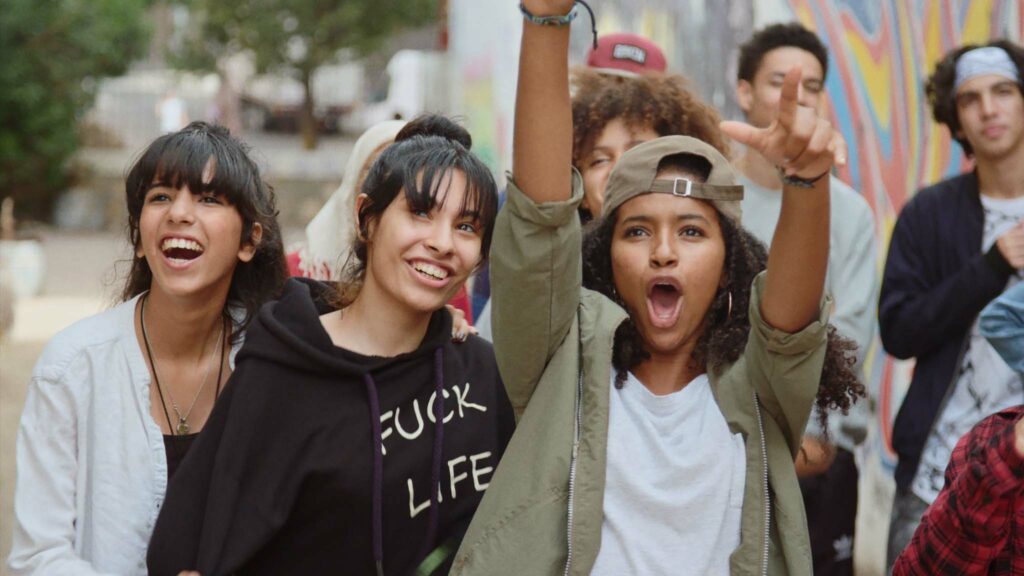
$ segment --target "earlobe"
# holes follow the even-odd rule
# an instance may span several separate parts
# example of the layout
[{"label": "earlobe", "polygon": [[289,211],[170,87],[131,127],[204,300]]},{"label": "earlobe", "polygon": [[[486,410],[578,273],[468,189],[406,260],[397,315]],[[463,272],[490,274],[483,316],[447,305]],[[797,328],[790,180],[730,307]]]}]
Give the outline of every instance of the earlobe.
[{"label": "earlobe", "polygon": [[242,244],[239,251],[238,257],[240,261],[246,263],[251,261],[254,257],[262,238],[263,231],[260,223],[254,223],[253,226],[249,241]]},{"label": "earlobe", "polygon": [[752,94],[753,87],[748,80],[739,80],[736,89],[736,94],[738,105],[745,114],[749,114],[751,108]]},{"label": "earlobe", "polygon": [[363,242],[366,242],[368,238],[368,231],[366,228],[366,224],[361,220],[360,215],[361,210],[368,200],[368,194],[362,193],[355,198],[353,220],[355,224],[355,230],[357,239]]}]

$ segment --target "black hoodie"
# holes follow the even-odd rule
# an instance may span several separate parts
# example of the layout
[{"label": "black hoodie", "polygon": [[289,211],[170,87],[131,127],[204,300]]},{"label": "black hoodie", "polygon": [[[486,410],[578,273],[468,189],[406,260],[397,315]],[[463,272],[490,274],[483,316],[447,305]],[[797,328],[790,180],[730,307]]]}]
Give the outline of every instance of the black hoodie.
[{"label": "black hoodie", "polygon": [[[327,301],[331,288],[310,280],[289,280],[282,299],[264,306],[250,328],[236,362],[236,369],[203,430],[170,485],[151,540],[147,561],[150,575],[177,575],[180,570],[197,569],[205,576],[225,574],[301,574],[404,575],[413,573],[439,547],[451,554],[434,573],[445,573],[512,433],[515,421],[489,344],[476,336],[461,344],[451,343],[451,316],[443,309],[432,315],[425,339],[415,351],[390,358],[364,356],[334,346],[318,317],[331,309]],[[439,388],[444,402],[434,401]]]}]

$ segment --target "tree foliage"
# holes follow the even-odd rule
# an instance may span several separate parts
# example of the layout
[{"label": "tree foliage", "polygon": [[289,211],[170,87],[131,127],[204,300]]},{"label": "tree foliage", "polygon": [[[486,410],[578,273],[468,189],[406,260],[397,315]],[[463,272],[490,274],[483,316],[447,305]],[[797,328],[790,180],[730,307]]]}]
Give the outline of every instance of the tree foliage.
[{"label": "tree foliage", "polygon": [[426,23],[437,15],[437,0],[191,0],[191,8],[202,23],[193,39],[187,43],[182,55],[186,67],[212,69],[219,58],[240,51],[252,53],[258,71],[289,75],[302,82],[305,88],[303,131],[308,146],[315,145],[315,132],[312,116],[313,105],[310,85],[313,73],[321,65],[337,62],[339,52],[352,49],[358,54],[367,54],[397,30]]},{"label": "tree foliage", "polygon": [[146,27],[144,16],[149,0],[4,0],[0,12],[0,167],[0,197],[13,196],[20,215],[47,219],[54,198],[68,183],[68,161],[78,146],[77,121],[92,102],[100,77],[120,75],[145,47]]}]

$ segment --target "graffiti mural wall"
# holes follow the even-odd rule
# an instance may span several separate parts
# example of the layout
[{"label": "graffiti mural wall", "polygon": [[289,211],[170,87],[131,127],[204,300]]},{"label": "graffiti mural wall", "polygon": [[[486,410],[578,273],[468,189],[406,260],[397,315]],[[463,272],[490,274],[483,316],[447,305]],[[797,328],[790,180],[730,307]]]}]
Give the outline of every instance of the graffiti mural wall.
[{"label": "graffiti mural wall", "polygon": [[[923,91],[923,82],[942,55],[960,44],[1005,36],[1019,41],[1024,16],[1017,1],[984,0],[980,1],[910,1],[864,2],[857,0],[837,0],[830,2],[795,0],[788,3],[793,18],[816,30],[829,46],[833,61],[826,87],[830,97],[830,114],[850,143],[850,164],[841,176],[864,194],[877,218],[881,267],[890,232],[900,208],[917,188],[969,168],[968,162],[945,128],[933,122]],[[889,442],[890,427],[913,367],[887,359],[878,344],[870,351],[866,368],[875,393],[879,421],[878,452],[887,470],[896,463]]]}]

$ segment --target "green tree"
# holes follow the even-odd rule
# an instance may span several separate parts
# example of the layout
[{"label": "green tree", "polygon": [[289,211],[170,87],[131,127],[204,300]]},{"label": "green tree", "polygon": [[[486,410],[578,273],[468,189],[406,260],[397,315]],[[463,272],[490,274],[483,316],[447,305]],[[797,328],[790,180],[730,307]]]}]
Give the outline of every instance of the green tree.
[{"label": "green tree", "polygon": [[301,117],[301,124],[304,146],[311,149],[316,146],[316,130],[311,82],[317,67],[337,61],[339,52],[352,49],[358,54],[367,54],[391,34],[405,27],[420,25],[437,16],[438,0],[191,0],[190,5],[201,24],[195,37],[188,41],[182,55],[185,67],[213,70],[219,58],[240,51],[247,51],[253,54],[257,71],[291,75],[302,83],[305,93]]},{"label": "green tree", "polygon": [[68,161],[78,146],[78,120],[92,102],[99,78],[120,75],[144,49],[146,36],[145,10],[149,0],[4,0],[0,12],[0,167],[0,197],[14,196],[19,215],[35,218],[48,218],[54,198],[67,186],[69,178]]}]

